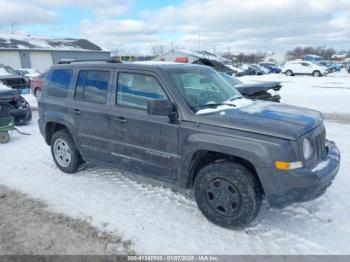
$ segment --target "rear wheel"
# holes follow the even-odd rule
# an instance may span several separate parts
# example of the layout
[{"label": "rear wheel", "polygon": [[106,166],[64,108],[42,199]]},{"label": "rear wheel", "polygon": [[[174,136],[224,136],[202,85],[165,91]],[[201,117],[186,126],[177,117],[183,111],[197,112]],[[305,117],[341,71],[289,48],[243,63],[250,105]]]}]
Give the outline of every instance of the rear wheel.
[{"label": "rear wheel", "polygon": [[314,71],[313,74],[314,77],[320,77],[321,75],[320,71]]},{"label": "rear wheel", "polygon": [[11,139],[9,134],[6,130],[5,132],[0,132],[0,143],[3,144],[8,143],[10,140]]},{"label": "rear wheel", "polygon": [[34,93],[37,100],[39,100],[41,98],[41,94],[42,92],[40,88],[36,88],[35,91],[35,93]]},{"label": "rear wheel", "polygon": [[81,161],[81,156],[68,130],[64,129],[58,131],[52,136],[51,143],[51,152],[54,160],[58,168],[62,170],[63,172],[71,174],[76,172]]},{"label": "rear wheel", "polygon": [[287,70],[285,74],[288,76],[293,76],[293,72],[291,70]]},{"label": "rear wheel", "polygon": [[194,193],[197,204],[199,208],[206,218],[212,222],[220,226],[230,228],[235,228],[244,227],[250,224],[255,218],[260,210],[262,197],[258,182],[251,172],[241,165],[236,163],[224,162],[210,164],[201,169],[196,177],[194,187]]}]

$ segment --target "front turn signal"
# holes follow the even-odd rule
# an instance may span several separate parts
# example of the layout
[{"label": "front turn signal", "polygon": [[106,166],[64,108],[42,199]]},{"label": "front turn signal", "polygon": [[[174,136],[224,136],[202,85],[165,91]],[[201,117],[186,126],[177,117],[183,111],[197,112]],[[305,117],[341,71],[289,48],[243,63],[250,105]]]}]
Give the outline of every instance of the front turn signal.
[{"label": "front turn signal", "polygon": [[301,161],[297,162],[288,162],[276,161],[275,164],[276,168],[282,170],[291,170],[299,168],[302,168],[303,167],[303,163]]}]

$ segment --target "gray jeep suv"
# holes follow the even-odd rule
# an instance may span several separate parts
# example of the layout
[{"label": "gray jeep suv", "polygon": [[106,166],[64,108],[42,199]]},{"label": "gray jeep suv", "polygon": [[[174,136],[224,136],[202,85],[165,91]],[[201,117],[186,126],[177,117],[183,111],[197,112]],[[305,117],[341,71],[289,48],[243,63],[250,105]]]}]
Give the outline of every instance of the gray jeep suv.
[{"label": "gray jeep suv", "polygon": [[209,220],[224,227],[234,228],[247,226],[258,214],[262,199],[266,198],[271,206],[282,207],[294,202],[311,200],[323,194],[336,176],[340,163],[340,154],[335,144],[327,140],[322,116],[319,112],[303,108],[270,102],[247,100],[219,74],[208,67],[197,65],[169,64],[159,65],[107,63],[71,63],[52,67],[45,80],[42,97],[39,101],[40,130],[51,150],[55,164],[64,172],[73,174],[84,161],[95,161],[108,162],[119,168],[165,181],[193,191],[198,207]]}]

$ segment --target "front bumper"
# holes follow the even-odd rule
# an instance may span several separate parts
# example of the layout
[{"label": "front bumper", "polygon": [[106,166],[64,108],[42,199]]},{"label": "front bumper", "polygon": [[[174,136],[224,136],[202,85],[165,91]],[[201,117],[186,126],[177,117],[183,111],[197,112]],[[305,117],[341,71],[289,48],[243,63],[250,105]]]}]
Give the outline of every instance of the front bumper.
[{"label": "front bumper", "polygon": [[12,117],[14,117],[16,126],[17,125],[24,125],[30,122],[32,118],[32,112],[30,107],[25,107],[27,108],[19,108],[12,110],[11,109],[11,113]]},{"label": "front bumper", "polygon": [[[271,206],[281,208],[293,203],[309,201],[317,198],[326,192],[327,189],[332,183],[339,170],[340,164],[340,153],[334,142],[328,141],[328,149],[327,156],[324,160],[311,170],[307,169],[298,169],[288,172],[290,174],[284,174],[293,179],[293,188],[289,188],[289,190],[282,192],[267,194],[267,200]],[[285,181],[289,183],[290,179]]]}]

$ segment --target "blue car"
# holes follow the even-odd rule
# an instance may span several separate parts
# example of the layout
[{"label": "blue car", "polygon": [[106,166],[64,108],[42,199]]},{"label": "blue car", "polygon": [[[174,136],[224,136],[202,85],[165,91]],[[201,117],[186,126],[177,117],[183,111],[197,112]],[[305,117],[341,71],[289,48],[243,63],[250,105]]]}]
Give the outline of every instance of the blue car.
[{"label": "blue car", "polygon": [[281,69],[279,67],[272,63],[268,63],[265,62],[258,64],[263,67],[268,69],[270,72],[271,73],[281,73]]},{"label": "blue car", "polygon": [[340,71],[342,67],[340,64],[337,64],[333,62],[321,61],[320,64],[326,66],[328,68],[329,72],[333,72]]}]

